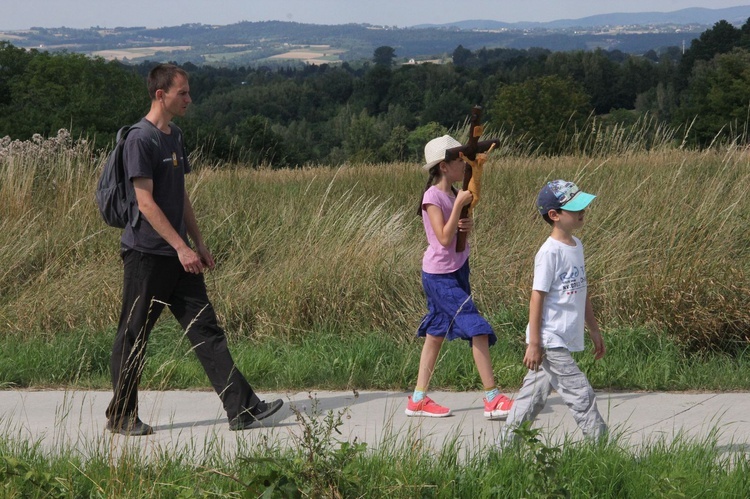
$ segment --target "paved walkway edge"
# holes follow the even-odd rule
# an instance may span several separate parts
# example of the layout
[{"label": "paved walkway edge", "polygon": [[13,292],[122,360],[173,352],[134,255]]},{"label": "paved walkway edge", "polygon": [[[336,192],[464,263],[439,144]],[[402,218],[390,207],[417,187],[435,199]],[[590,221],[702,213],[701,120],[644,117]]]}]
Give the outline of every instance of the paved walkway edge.
[{"label": "paved walkway edge", "polygon": [[[292,393],[262,393],[264,399],[282,398],[286,404],[276,415],[248,430],[237,432],[230,431],[218,397],[212,392],[180,391],[142,391],[140,401],[141,419],[155,427],[155,434],[145,437],[124,437],[106,432],[104,412],[111,396],[111,392],[67,390],[38,391],[28,390],[0,390],[0,432],[7,440],[37,442],[46,450],[56,452],[75,450],[84,456],[134,446],[149,452],[174,451],[199,457],[210,450],[231,454],[262,445],[298,445],[304,419],[322,417],[331,412],[337,420],[340,440],[364,442],[371,448],[395,442],[417,440],[438,450],[449,440],[454,440],[467,452],[478,451],[493,443],[503,421],[489,421],[483,418],[482,392],[431,392],[430,396],[438,402],[451,408],[454,415],[446,418],[409,418],[404,414],[407,392],[363,391],[357,392],[319,391]],[[613,432],[626,444],[636,446],[663,440],[716,438],[718,444],[728,451],[750,449],[750,393],[725,393],[597,392],[598,406]],[[569,412],[559,396],[553,392],[546,407],[535,423],[550,443],[559,443],[567,436],[575,440],[582,438]]]}]

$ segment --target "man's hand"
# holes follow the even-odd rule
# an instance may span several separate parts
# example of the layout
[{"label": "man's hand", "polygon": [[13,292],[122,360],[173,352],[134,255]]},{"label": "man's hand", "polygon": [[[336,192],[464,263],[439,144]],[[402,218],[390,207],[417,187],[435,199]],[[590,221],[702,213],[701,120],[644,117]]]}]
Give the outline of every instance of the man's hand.
[{"label": "man's hand", "polygon": [[202,272],[205,266],[199,254],[192,250],[189,246],[186,245],[179,250],[178,251],[178,257],[186,272],[191,273],[198,274]]},{"label": "man's hand", "polygon": [[213,270],[215,266],[215,262],[213,257],[211,253],[205,245],[206,244],[197,245],[197,252],[204,266],[208,268],[209,270]]}]

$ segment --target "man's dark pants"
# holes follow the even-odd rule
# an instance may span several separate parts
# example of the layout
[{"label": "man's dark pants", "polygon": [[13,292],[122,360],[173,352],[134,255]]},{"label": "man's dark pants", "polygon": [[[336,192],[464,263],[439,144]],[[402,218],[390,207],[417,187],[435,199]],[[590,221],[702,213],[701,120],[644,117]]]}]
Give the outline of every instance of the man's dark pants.
[{"label": "man's dark pants", "polygon": [[120,320],[111,358],[111,368],[114,396],[105,413],[109,421],[116,425],[138,415],[138,386],[143,367],[146,347],[150,333],[165,305],[169,306],[173,314],[184,330],[213,387],[219,396],[230,421],[241,412],[255,407],[259,400],[249,384],[235,365],[227,346],[227,341],[224,331],[219,327],[215,312],[208,299],[203,274],[192,274],[185,271],[178,258],[144,253],[129,249],[123,253],[124,270],[123,301]]}]

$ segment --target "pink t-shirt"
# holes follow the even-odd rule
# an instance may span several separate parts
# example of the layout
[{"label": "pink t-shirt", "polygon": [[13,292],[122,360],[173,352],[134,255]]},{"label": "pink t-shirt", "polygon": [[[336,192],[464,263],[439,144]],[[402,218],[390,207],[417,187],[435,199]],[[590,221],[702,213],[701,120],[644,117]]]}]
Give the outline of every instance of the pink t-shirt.
[{"label": "pink t-shirt", "polygon": [[437,206],[441,209],[444,221],[449,220],[456,197],[452,194],[447,194],[435,186],[431,186],[423,195],[422,206],[422,218],[429,245],[424,254],[422,262],[422,270],[427,273],[434,274],[444,274],[453,272],[461,268],[468,258],[469,254],[469,247],[468,242],[462,252],[456,254],[456,239],[455,234],[447,248],[439,242],[426,211],[426,205],[431,204]]}]

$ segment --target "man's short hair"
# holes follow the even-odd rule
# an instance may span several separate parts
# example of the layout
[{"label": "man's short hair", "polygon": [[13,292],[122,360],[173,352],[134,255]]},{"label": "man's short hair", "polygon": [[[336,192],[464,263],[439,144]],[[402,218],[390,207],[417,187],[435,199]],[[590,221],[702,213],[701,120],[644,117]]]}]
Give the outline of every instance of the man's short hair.
[{"label": "man's short hair", "polygon": [[149,95],[152,101],[156,98],[156,91],[162,89],[160,90],[168,91],[174,82],[175,77],[178,75],[188,78],[188,73],[183,69],[173,64],[163,64],[159,64],[150,70],[147,81]]}]

